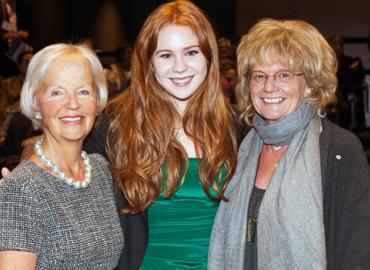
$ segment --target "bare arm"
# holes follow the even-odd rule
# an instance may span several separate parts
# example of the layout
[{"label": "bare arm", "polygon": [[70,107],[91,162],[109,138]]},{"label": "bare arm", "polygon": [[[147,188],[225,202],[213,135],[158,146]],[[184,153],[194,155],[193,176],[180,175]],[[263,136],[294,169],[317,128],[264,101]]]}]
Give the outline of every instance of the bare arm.
[{"label": "bare arm", "polygon": [[34,270],[36,267],[36,263],[37,255],[34,253],[22,251],[0,251],[0,269],[5,270]]}]

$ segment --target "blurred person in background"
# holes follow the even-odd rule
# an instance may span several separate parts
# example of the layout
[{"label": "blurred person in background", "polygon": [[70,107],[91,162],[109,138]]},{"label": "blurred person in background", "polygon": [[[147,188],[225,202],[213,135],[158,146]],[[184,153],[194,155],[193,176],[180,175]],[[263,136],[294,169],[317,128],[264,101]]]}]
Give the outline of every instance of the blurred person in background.
[{"label": "blurred person in background", "polygon": [[[18,47],[24,45],[24,49],[29,47],[23,42],[19,41],[24,40],[28,37],[28,32],[22,30],[18,30],[17,21],[16,4],[16,0],[0,0],[0,23],[1,27],[0,32],[0,77],[7,78],[11,76],[16,75],[18,71],[15,62],[19,54],[24,50]],[[5,55],[11,51],[16,51],[15,58],[11,59],[9,55]]]},{"label": "blurred person in background", "polygon": [[20,54],[17,61],[17,66],[20,74],[15,75],[4,80],[0,82],[0,97],[1,95],[0,104],[0,112],[1,114],[0,119],[0,123],[5,120],[5,111],[12,111],[12,106],[17,108],[20,106],[14,106],[13,104],[19,101],[21,89],[24,81],[29,63],[33,56],[33,51],[25,51]]},{"label": "blurred person in background", "polygon": [[352,57],[344,54],[344,43],[342,37],[329,37],[327,40],[334,50],[337,58],[338,64],[337,74],[338,86],[336,94],[337,94],[337,109],[338,117],[337,121],[340,126],[347,129],[354,130],[352,129],[360,130],[364,128],[365,124],[364,98],[363,95],[363,85],[365,77],[365,71],[361,59],[358,57]]},{"label": "blurred person in background", "polygon": [[22,144],[24,140],[29,138],[35,135],[35,130],[32,124],[32,121],[22,114],[20,110],[20,103],[19,101],[21,89],[24,81],[29,63],[33,56],[33,52],[29,51],[25,51],[19,55],[17,65],[20,73],[5,80],[0,83],[0,134],[1,138],[0,147],[0,167],[6,166],[10,169],[14,168],[19,162],[21,153],[23,148]]}]

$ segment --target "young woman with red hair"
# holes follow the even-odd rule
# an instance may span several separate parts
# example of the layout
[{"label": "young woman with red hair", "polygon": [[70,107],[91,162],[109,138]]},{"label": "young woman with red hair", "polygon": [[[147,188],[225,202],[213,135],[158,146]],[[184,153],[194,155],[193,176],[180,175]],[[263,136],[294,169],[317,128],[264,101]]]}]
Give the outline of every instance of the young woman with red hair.
[{"label": "young woman with red hair", "polygon": [[127,269],[156,269],[206,269],[207,263],[208,244],[214,218],[220,199],[225,199],[223,193],[235,169],[237,145],[232,113],[222,94],[219,83],[219,71],[217,45],[215,35],[210,24],[203,13],[192,2],[180,0],[161,5],[149,16],[140,32],[134,49],[132,63],[132,80],[129,89],[110,103],[103,119],[87,144],[89,151],[104,153],[111,163],[111,167],[119,190],[118,195],[119,207],[122,211],[121,220],[125,235],[125,252],[121,259]]}]

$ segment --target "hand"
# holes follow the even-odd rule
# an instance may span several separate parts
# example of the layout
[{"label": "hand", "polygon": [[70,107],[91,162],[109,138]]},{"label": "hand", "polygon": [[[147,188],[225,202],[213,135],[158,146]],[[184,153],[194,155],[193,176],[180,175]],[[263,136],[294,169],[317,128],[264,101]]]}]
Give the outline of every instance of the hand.
[{"label": "hand", "polygon": [[4,167],[1,169],[1,174],[2,178],[7,178],[9,176],[10,172],[8,168]]}]

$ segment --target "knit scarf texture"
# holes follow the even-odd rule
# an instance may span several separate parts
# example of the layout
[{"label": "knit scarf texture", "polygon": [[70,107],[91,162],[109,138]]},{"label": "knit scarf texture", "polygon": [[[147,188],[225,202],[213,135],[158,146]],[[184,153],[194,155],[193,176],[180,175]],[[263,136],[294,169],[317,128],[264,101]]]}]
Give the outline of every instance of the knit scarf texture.
[{"label": "knit scarf texture", "polygon": [[288,147],[273,175],[262,201],[259,212],[257,227],[258,270],[322,270],[326,269],[326,262],[325,239],[323,217],[323,206],[319,142],[321,123],[314,107],[303,102],[297,110],[281,120],[268,125],[263,119],[256,115],[254,119],[255,128],[245,138],[240,148],[237,172],[232,180],[225,193],[230,202],[222,202],[216,217],[210,245],[208,269],[227,269],[240,270],[244,269],[245,249],[248,205],[257,173],[258,162],[263,143],[279,145],[288,144]]}]

